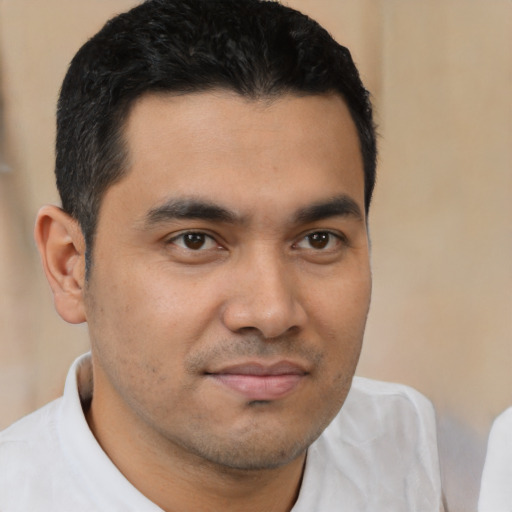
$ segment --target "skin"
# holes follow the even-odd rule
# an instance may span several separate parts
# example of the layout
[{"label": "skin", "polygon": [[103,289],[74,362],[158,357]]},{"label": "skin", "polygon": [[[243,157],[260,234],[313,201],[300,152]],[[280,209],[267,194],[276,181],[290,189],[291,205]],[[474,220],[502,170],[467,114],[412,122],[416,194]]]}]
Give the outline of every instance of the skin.
[{"label": "skin", "polygon": [[364,201],[363,165],[355,126],[342,99],[336,95],[302,96],[286,95],[270,100],[247,100],[225,90],[181,96],[147,95],[132,107],[124,132],[129,154],[126,176],[107,190],[100,210],[90,278],[84,281],[84,241],[76,222],[56,207],[45,207],[39,214],[36,237],[60,315],[69,322],[88,321],[93,358],[94,396],[86,418],[99,443],[121,471],[142,492],[166,511],[185,510],[290,510],[297,496],[307,449],[338,412],[348,393],[358,360],[370,300],[371,278]]}]

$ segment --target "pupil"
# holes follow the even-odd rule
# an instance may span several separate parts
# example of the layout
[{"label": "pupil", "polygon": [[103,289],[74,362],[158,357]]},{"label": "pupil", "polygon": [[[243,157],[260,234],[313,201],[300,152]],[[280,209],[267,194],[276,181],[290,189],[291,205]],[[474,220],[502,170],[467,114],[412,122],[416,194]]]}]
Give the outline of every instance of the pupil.
[{"label": "pupil", "polygon": [[330,235],[327,233],[314,233],[310,235],[309,236],[310,244],[313,248],[317,249],[321,249],[325,248],[328,244]]},{"label": "pupil", "polygon": [[189,249],[193,249],[195,250],[199,249],[203,246],[205,242],[205,238],[203,234],[195,233],[190,233],[185,235],[184,240],[185,244]]}]

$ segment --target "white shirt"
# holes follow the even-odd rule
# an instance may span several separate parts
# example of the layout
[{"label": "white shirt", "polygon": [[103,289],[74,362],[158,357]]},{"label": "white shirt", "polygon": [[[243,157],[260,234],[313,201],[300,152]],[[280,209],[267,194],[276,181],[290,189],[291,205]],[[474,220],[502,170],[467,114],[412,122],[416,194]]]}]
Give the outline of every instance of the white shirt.
[{"label": "white shirt", "polygon": [[[292,512],[436,512],[442,509],[434,412],[429,401],[413,389],[401,385],[384,383],[356,377],[342,410],[317,440],[309,447],[301,490]],[[146,498],[123,476],[100,447],[89,428],[82,410],[79,392],[84,400],[90,399],[92,374],[90,356],[86,355],[76,360],[68,374],[63,397],[22,419],[0,434],[0,512],[162,512],[160,508]]]},{"label": "white shirt", "polygon": [[499,416],[495,421],[493,425],[489,436],[487,454],[483,472],[479,502],[478,508],[479,512],[512,512],[512,406]]}]

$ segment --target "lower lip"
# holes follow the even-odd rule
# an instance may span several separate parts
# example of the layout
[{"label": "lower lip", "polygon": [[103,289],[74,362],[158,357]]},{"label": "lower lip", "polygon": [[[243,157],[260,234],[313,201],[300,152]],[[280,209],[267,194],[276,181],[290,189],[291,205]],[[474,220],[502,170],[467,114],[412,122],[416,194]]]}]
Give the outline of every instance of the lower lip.
[{"label": "lower lip", "polygon": [[262,401],[279,399],[291,393],[300,383],[305,376],[301,374],[265,375],[223,374],[214,374],[213,378],[228,388],[243,395],[250,400]]}]

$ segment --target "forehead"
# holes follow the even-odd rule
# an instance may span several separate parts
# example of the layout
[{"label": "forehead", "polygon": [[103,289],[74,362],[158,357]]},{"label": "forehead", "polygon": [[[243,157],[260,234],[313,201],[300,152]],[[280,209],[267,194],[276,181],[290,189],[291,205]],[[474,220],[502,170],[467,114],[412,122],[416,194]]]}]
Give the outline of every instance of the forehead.
[{"label": "forehead", "polygon": [[133,105],[125,125],[123,134],[128,154],[128,166],[126,176],[111,188],[125,188],[127,193],[131,191],[137,201],[150,204],[170,196],[199,196],[225,203],[234,202],[235,195],[275,206],[277,197],[282,206],[288,203],[296,208],[309,201],[320,200],[337,193],[350,194],[364,211],[364,185],[362,160],[357,132],[347,107],[340,96],[333,94],[302,96],[287,94],[271,99],[249,99],[227,91],[213,91],[183,95],[155,94],[143,96]]}]

